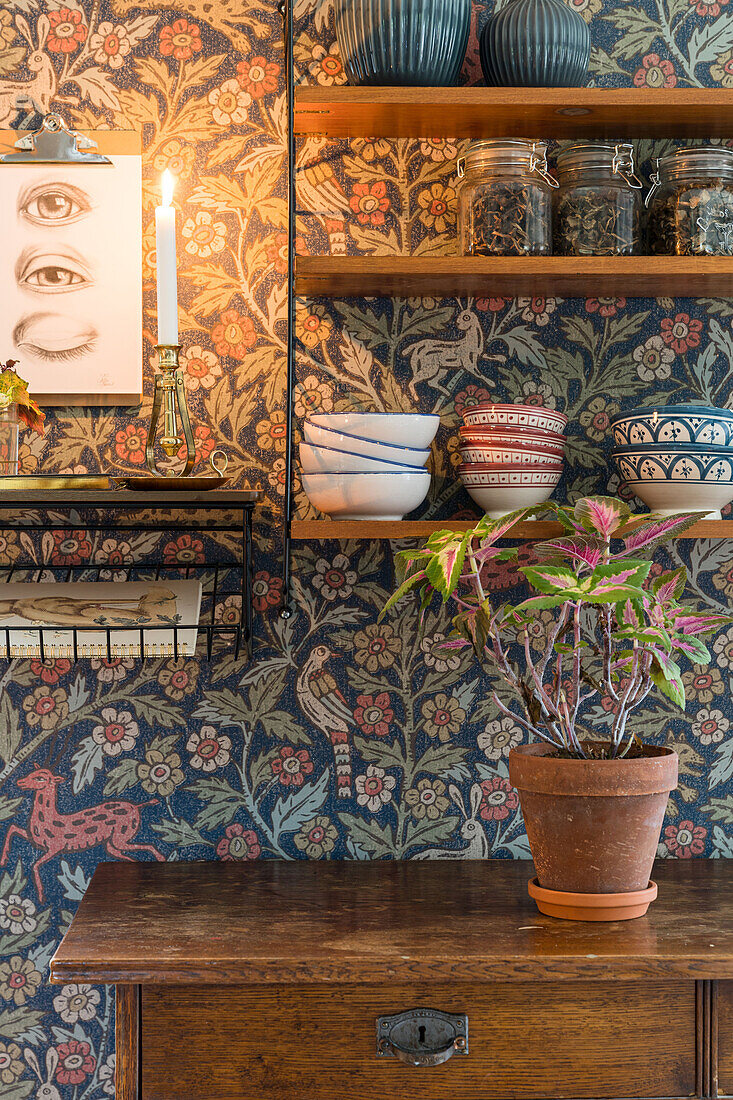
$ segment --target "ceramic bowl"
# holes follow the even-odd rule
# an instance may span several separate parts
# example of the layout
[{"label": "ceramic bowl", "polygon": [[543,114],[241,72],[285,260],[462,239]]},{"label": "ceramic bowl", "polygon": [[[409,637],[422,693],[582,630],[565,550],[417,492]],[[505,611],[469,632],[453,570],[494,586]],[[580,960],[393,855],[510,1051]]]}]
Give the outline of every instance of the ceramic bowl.
[{"label": "ceramic bowl", "polygon": [[562,471],[520,468],[506,468],[496,471],[481,470],[477,471],[461,465],[459,472],[463,484],[470,496],[485,512],[491,518],[497,518],[515,509],[541,503],[548,499],[559,482]]},{"label": "ceramic bowl", "polygon": [[733,500],[733,484],[721,482],[686,480],[627,480],[626,484],[652,511],[664,515],[670,515],[685,511],[707,511],[707,519],[722,519],[721,509]]},{"label": "ceramic bowl", "polygon": [[301,470],[306,473],[340,473],[379,472],[390,473],[409,472],[416,467],[389,462],[324,447],[314,446],[302,442],[299,447]]},{"label": "ceramic bowl", "polygon": [[531,406],[516,404],[487,403],[468,407],[461,413],[466,426],[506,426],[511,425],[563,433],[569,420],[563,413],[540,406]]},{"label": "ceramic bowl", "polygon": [[459,433],[463,436],[474,436],[482,439],[505,442],[548,442],[556,444],[564,444],[566,437],[563,433],[547,430],[530,429],[512,425],[499,427],[475,425],[464,425],[459,428]]},{"label": "ceramic bowl", "polygon": [[693,443],[723,446],[733,446],[733,410],[728,410],[690,404],[675,406],[663,406],[645,409],[636,409],[615,418],[611,425],[614,440],[617,446],[660,444],[682,445]]},{"label": "ceramic bowl", "polygon": [[430,455],[429,449],[412,449],[395,445],[363,440],[305,421],[303,427],[305,441],[312,445],[326,447],[340,451],[393,463],[406,465],[415,468],[424,467]]},{"label": "ceramic bowl", "polygon": [[459,448],[464,464],[488,464],[496,466],[549,466],[562,468],[563,462],[563,453],[539,448],[483,447],[463,445]]},{"label": "ceramic bowl", "polygon": [[408,472],[392,473],[302,473],[302,482],[305,493],[312,504],[327,515],[343,519],[370,520],[398,520],[421,504],[429,491],[431,475],[428,470],[413,470]]},{"label": "ceramic bowl", "polygon": [[351,413],[339,414],[333,413],[313,414],[309,419],[312,424],[363,440],[395,445],[419,450],[429,448],[437,432],[440,422],[439,416],[431,414]]},{"label": "ceramic bowl", "polygon": [[[718,448],[700,444],[673,445],[652,444],[642,447],[623,447],[614,449],[613,456],[624,481],[658,481],[733,482],[733,448]],[[689,507],[689,502],[683,502],[683,507]]]}]

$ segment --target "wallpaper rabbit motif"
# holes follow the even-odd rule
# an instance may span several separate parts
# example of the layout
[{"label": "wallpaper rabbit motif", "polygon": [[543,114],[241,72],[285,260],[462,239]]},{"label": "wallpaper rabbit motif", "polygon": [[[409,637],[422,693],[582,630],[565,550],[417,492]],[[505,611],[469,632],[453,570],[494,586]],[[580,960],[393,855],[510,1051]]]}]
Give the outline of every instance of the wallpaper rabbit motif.
[{"label": "wallpaper rabbit motif", "polygon": [[[284,491],[285,202],[283,61],[280,20],[273,3],[203,2],[21,0],[0,8],[0,112],[5,126],[30,105],[58,108],[78,127],[139,127],[145,146],[144,247],[146,358],[151,363],[155,331],[153,212],[164,167],[178,176],[183,363],[201,471],[215,445],[226,447],[235,482],[260,481],[267,499],[256,525],[255,660],[33,660],[0,665],[0,840],[7,850],[0,872],[0,1094],[6,1100],[98,1100],[114,1095],[113,1006],[107,990],[84,985],[49,986],[47,964],[98,861],[114,856],[104,844],[59,850],[35,873],[48,851],[32,828],[33,801],[52,790],[62,814],[79,815],[112,799],[136,807],[138,859],[515,858],[529,855],[515,793],[508,783],[506,756],[522,732],[488,702],[489,686],[466,657],[440,649],[447,621],[436,612],[420,637],[412,607],[378,626],[377,614],[392,584],[391,545],[367,541],[297,545],[293,591],[300,613],[286,623],[277,616],[281,593],[278,527]],[[463,406],[488,396],[563,408],[571,419],[566,496],[619,486],[608,464],[608,421],[619,408],[650,400],[732,402],[733,306],[726,300],[499,298],[444,302],[424,297],[398,301],[300,302],[295,413],[350,408],[440,411],[442,424],[432,461],[436,474],[425,517],[475,514],[456,482],[458,424]],[[299,250],[438,253],[454,249],[458,143],[447,139],[331,143],[312,137],[299,150]],[[681,753],[681,783],[671,802],[659,849],[670,858],[733,856],[733,628],[714,640],[715,664],[684,672],[690,701],[685,715],[656,700],[642,716],[644,733]],[[571,0],[592,28],[594,81],[600,86],[733,86],[733,25],[726,0]],[[22,469],[142,471],[150,370],[142,410],[57,409],[45,438],[23,437]],[[166,533],[156,550],[149,533],[97,533],[80,513],[71,529],[31,538],[20,528],[0,533],[0,558],[66,566],[104,559],[113,580],[126,563],[159,554],[166,563],[202,561],[214,546],[208,532]],[[344,83],[329,0],[298,0],[298,77],[324,85]],[[670,555],[690,568],[692,590],[727,610],[733,595],[733,544],[704,541],[676,543]],[[475,33],[487,10],[476,4],[464,80],[479,80]],[[499,563],[491,588],[508,594],[520,580],[511,563]],[[326,709],[309,705],[309,683],[298,675],[310,662]],[[237,620],[238,597],[225,596],[216,610],[220,622]],[[642,162],[669,143],[639,142]],[[312,514],[298,487],[300,515]]]}]

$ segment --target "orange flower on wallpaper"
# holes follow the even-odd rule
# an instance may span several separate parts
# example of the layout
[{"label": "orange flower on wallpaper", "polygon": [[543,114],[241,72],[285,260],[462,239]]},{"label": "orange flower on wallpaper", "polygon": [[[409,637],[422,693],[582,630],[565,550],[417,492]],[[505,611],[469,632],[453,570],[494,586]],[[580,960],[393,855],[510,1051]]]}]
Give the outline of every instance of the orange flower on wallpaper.
[{"label": "orange flower on wallpaper", "polygon": [[240,314],[236,309],[230,309],[221,314],[220,322],[214,326],[211,336],[216,352],[220,356],[228,356],[241,360],[246,356],[248,349],[252,348],[258,339],[251,317]]},{"label": "orange flower on wallpaper", "polygon": [[268,264],[273,266],[276,273],[282,275],[287,274],[288,262],[288,235],[284,232],[278,232],[270,242],[266,246],[266,256]]},{"label": "orange flower on wallpaper", "polygon": [[49,50],[66,54],[70,54],[86,41],[87,35],[87,30],[81,11],[64,7],[56,11],[48,12],[48,19],[50,26],[47,42]]},{"label": "orange flower on wallpaper", "polygon": [[153,160],[153,168],[160,173],[167,168],[178,180],[185,180],[190,177],[195,161],[195,151],[193,146],[184,143],[177,139],[172,139],[165,142],[156,154]]},{"label": "orange flower on wallpaper", "polygon": [[171,56],[176,60],[183,61],[191,58],[194,53],[202,50],[202,43],[199,26],[189,21],[185,18],[180,18],[165,26],[160,30],[159,41],[160,52],[164,56]]},{"label": "orange flower on wallpaper", "polygon": [[371,184],[363,183],[358,183],[354,185],[349,203],[351,210],[355,213],[360,224],[377,226],[385,223],[385,213],[389,210],[390,203],[385,182],[380,180]]},{"label": "orange flower on wallpaper", "polygon": [[237,66],[237,80],[241,88],[248,92],[252,97],[257,98],[277,90],[280,67],[276,62],[268,62],[263,56],[258,56],[251,59],[239,62]]},{"label": "orange flower on wallpaper", "polygon": [[145,437],[143,429],[134,424],[128,424],[123,428],[117,431],[115,438],[115,450],[118,456],[122,459],[136,465],[142,464],[145,460]]}]

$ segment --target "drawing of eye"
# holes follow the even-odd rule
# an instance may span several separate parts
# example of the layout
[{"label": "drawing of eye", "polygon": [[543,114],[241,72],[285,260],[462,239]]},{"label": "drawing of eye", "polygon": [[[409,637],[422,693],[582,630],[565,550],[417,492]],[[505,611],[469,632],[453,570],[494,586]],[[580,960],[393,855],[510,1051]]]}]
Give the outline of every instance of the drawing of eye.
[{"label": "drawing of eye", "polygon": [[89,269],[75,250],[70,249],[66,252],[50,253],[38,250],[25,250],[16,264],[16,277],[19,287],[37,293],[57,293],[81,289],[92,284],[93,280]]},{"label": "drawing of eye", "polygon": [[92,326],[60,314],[46,313],[36,313],[23,317],[14,328],[13,337],[15,345],[25,353],[47,362],[65,362],[82,358],[95,349],[98,339],[97,330]]},{"label": "drawing of eye", "polygon": [[91,211],[91,203],[86,193],[73,185],[66,183],[51,183],[47,182],[26,188],[19,197],[18,209],[21,216],[35,224],[45,226],[70,224]]}]

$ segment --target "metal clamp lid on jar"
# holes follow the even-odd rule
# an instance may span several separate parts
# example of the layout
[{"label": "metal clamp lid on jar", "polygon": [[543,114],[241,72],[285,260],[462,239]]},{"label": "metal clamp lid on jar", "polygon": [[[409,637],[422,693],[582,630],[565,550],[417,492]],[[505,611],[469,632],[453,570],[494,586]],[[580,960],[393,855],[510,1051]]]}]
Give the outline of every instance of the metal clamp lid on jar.
[{"label": "metal clamp lid on jar", "polygon": [[590,170],[610,170],[615,175],[619,176],[634,189],[643,189],[643,182],[636,174],[635,169],[633,145],[627,143],[577,142],[568,146],[557,154],[557,166],[560,174]]},{"label": "metal clamp lid on jar", "polygon": [[644,203],[648,207],[653,196],[663,183],[697,176],[701,179],[707,178],[711,175],[727,177],[733,180],[733,149],[725,147],[704,146],[689,148],[681,148],[656,159],[656,171],[650,176],[651,186]]},{"label": "metal clamp lid on jar", "polygon": [[463,178],[468,170],[483,167],[499,168],[504,167],[515,167],[525,161],[528,173],[534,172],[553,188],[558,188],[558,183],[548,171],[547,156],[547,143],[525,139],[487,139],[472,142],[466,155],[457,159],[456,170],[459,179]]}]

